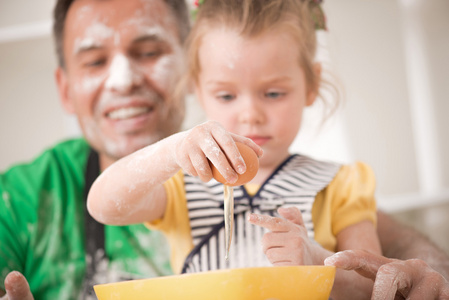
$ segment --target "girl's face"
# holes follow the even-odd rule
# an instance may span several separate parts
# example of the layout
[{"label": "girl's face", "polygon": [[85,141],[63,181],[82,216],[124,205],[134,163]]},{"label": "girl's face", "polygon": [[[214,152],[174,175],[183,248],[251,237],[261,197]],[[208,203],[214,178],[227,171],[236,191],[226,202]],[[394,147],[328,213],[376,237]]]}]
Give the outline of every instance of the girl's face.
[{"label": "girl's face", "polygon": [[196,93],[209,119],[218,121],[229,131],[250,138],[264,149],[264,154],[260,162],[262,168],[276,167],[280,163],[289,155],[288,149],[299,131],[304,107],[312,105],[317,93],[316,89],[307,87],[304,72],[299,63],[299,47],[290,35],[277,30],[271,31],[250,39],[241,37],[237,32],[229,29],[218,28],[209,30],[203,38],[199,51],[199,58],[201,69],[196,87]]}]

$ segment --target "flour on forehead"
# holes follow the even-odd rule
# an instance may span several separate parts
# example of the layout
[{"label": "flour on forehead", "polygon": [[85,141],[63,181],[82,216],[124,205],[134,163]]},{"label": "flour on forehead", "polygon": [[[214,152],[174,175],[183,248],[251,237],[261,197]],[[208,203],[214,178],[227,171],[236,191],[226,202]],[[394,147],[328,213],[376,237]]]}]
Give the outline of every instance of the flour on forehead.
[{"label": "flour on forehead", "polygon": [[171,28],[176,28],[176,21],[172,15],[173,14],[165,14],[164,16],[163,10],[159,9],[162,3],[161,1],[154,1],[140,0],[143,4],[144,9],[139,9],[135,11],[133,17],[128,20],[125,25],[134,25],[138,30],[140,34],[153,35],[157,37],[162,40],[168,41],[172,45],[177,44],[177,38],[173,32],[166,29]]},{"label": "flour on forehead", "polygon": [[139,17],[133,18],[127,21],[125,26],[134,26],[137,30],[137,34],[140,36],[153,36],[158,39],[166,42],[173,46],[179,43],[177,38],[174,33],[167,30],[166,28],[169,24],[163,24],[153,21],[149,21],[148,16]]},{"label": "flour on forehead", "polygon": [[93,22],[90,26],[86,28],[85,32],[83,37],[80,37],[75,40],[73,52],[75,54],[79,52],[80,50],[96,46],[100,46],[103,41],[113,36],[115,32],[114,30],[98,20]]},{"label": "flour on forehead", "polygon": [[[222,58],[224,63],[225,63],[227,68],[231,70],[235,69],[236,63],[240,58],[241,56],[239,52],[234,50],[234,49],[223,48],[221,44],[221,46],[217,46],[214,39],[212,41],[208,40],[208,47],[210,47],[211,52],[214,53],[219,53],[219,54]],[[219,31],[223,32],[227,32],[227,30],[220,28]],[[236,38],[241,39],[241,36]]]},{"label": "flour on forehead", "polygon": [[240,57],[240,54],[235,51],[229,51],[226,58],[227,60],[227,67],[232,70],[235,69],[236,61],[238,61]]},{"label": "flour on forehead", "polygon": [[90,4],[86,4],[80,8],[77,12],[75,16],[75,24],[82,24],[87,21],[90,21],[92,17],[93,8],[92,7]]}]

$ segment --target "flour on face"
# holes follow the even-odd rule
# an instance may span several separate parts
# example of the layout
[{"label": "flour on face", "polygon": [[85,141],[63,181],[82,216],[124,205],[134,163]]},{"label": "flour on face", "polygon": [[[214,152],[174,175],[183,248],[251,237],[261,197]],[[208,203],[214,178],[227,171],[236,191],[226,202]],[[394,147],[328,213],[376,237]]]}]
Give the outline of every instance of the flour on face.
[{"label": "flour on face", "polygon": [[99,21],[96,21],[89,26],[84,33],[84,37],[76,39],[74,45],[73,53],[76,54],[83,50],[83,49],[87,49],[96,46],[100,46],[107,39],[111,38],[115,33],[114,29],[109,27],[105,24]]},{"label": "flour on face", "polygon": [[134,85],[139,85],[143,81],[143,77],[140,73],[135,71],[135,67],[133,67],[132,63],[125,55],[121,54],[117,54],[113,59],[110,66],[108,79],[105,83],[105,89],[116,89],[120,91],[131,88]]}]

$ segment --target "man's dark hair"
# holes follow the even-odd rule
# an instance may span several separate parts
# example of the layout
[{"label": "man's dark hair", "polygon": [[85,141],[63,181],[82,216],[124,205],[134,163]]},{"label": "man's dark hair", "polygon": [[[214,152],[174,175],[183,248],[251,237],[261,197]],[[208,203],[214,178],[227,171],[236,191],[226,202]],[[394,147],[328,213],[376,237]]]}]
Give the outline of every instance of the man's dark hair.
[{"label": "man's dark hair", "polygon": [[[65,23],[68,12],[70,7],[75,0],[58,0],[54,8],[53,15],[53,32],[56,49],[56,52],[59,66],[63,68],[65,67],[65,63],[63,50],[64,32]],[[184,0],[163,0],[168,6],[175,18],[177,25],[179,34],[182,42],[185,40],[190,30],[190,25],[189,14],[187,6]]]}]

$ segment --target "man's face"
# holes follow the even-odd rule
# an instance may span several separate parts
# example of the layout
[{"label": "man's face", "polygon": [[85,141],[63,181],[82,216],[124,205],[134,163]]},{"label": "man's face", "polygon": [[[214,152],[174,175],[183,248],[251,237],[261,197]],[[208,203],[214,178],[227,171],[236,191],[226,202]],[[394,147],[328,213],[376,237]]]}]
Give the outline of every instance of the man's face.
[{"label": "man's face", "polygon": [[153,143],[178,131],[184,115],[183,99],[175,99],[171,96],[182,69],[182,47],[174,18],[170,10],[162,0],[108,0],[104,1],[92,0],[76,0],[69,11],[65,25],[64,52],[66,67],[57,71],[57,79],[63,106],[71,113],[76,114],[82,130],[87,140],[99,153],[104,166],[143,147]]}]

